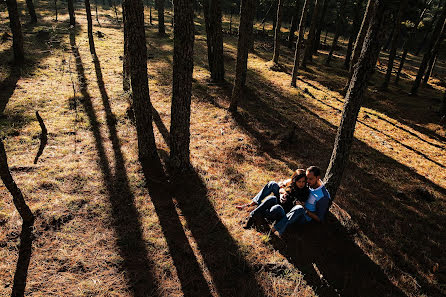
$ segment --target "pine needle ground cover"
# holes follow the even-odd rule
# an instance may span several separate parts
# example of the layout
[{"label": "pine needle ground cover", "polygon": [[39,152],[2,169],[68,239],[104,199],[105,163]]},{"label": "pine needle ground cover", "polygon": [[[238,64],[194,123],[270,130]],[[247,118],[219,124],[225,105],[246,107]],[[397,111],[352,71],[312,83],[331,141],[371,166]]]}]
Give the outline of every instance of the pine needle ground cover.
[{"label": "pine needle ground cover", "polygon": [[[12,173],[37,218],[33,232],[33,244],[25,294],[31,296],[288,296],[439,296],[445,293],[446,273],[445,240],[446,134],[436,113],[445,86],[438,78],[445,77],[446,63],[438,60],[435,76],[416,98],[406,95],[420,59],[411,55],[400,86],[390,85],[389,92],[378,91],[385,71],[387,53],[383,53],[369,87],[365,104],[360,113],[350,165],[326,224],[288,231],[283,241],[272,237],[266,228],[243,230],[241,225],[248,212],[236,210],[234,206],[248,201],[266,182],[288,177],[294,169],[315,164],[327,168],[344,99],[339,92],[345,83],[347,74],[342,68],[345,39],[329,67],[323,66],[328,50],[323,47],[307,70],[300,73],[297,90],[289,87],[293,53],[283,45],[279,72],[268,67],[272,54],[272,39],[259,36],[249,57],[247,85],[237,116],[228,112],[236,55],[236,36],[224,35],[225,64],[227,84],[216,85],[209,83],[205,32],[202,13],[196,17],[195,61],[191,125],[191,158],[196,174],[183,177],[193,181],[194,188],[181,194],[161,193],[145,182],[137,157],[137,143],[128,94],[122,91],[123,26],[116,20],[113,8],[98,5],[100,25],[94,20],[97,61],[90,56],[83,5],[77,4],[77,28],[70,33],[66,8],[59,8],[58,22],[54,21],[53,3],[38,1],[39,24],[33,26],[26,24],[27,16],[22,16],[27,62],[21,69],[12,66],[11,39],[0,44],[0,102],[8,102],[0,122],[0,135],[4,140]],[[160,156],[165,161],[169,152],[169,138],[173,37],[170,11],[166,11],[167,37],[157,37],[156,20],[151,27],[146,13],[150,95],[153,105],[155,133]],[[20,218],[5,187],[0,185],[0,295],[9,295],[12,288],[20,242]],[[39,145],[40,128],[34,112],[39,111],[48,129],[48,143],[38,163],[32,164]],[[6,12],[2,10],[1,32],[9,32]],[[296,132],[291,142],[284,141],[284,136],[295,126]],[[224,17],[224,27],[229,29],[229,17]],[[25,13],[25,2],[19,2],[19,9]]]}]

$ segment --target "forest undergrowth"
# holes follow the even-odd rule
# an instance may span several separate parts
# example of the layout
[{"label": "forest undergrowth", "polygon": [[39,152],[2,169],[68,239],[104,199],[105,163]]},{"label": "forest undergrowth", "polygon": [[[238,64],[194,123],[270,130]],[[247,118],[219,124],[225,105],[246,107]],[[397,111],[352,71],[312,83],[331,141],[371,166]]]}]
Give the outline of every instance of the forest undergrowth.
[{"label": "forest undergrowth", "polygon": [[[306,71],[300,71],[296,89],[289,87],[293,53],[283,45],[278,72],[269,69],[273,39],[257,34],[254,53],[249,54],[247,85],[238,114],[232,115],[228,110],[235,65],[237,36],[224,34],[226,84],[210,84],[207,62],[206,38],[202,15],[197,13],[191,124],[191,161],[196,173],[186,176],[193,186],[182,194],[146,181],[137,158],[137,142],[129,95],[122,90],[123,23],[117,22],[112,7],[99,5],[99,23],[94,21],[97,60],[90,55],[83,6],[78,3],[76,29],[69,29],[65,8],[61,9],[58,22],[54,21],[51,2],[38,1],[39,21],[37,25],[24,24],[25,47],[28,58],[23,68],[13,67],[10,38],[0,45],[0,103],[7,102],[0,124],[0,135],[4,140],[12,173],[36,217],[26,289],[26,296],[366,296],[440,296],[446,293],[446,229],[446,133],[436,112],[445,88],[446,63],[439,60],[429,86],[421,89],[417,98],[407,95],[420,57],[410,56],[399,86],[391,84],[387,92],[378,90],[385,72],[386,52],[382,53],[358,119],[351,159],[327,223],[287,233],[283,240],[272,237],[266,228],[244,230],[241,225],[248,212],[236,210],[234,206],[248,201],[267,181],[287,178],[294,169],[317,165],[326,170],[343,106],[341,91],[349,74],[342,67],[346,43],[343,39],[331,66],[323,66],[328,52],[324,46]],[[173,39],[170,11],[166,11],[167,37],[159,37],[146,16],[150,99],[153,105],[155,133],[159,153],[164,163],[169,152],[169,137]],[[5,187],[0,184],[0,296],[9,295],[12,288],[20,242],[20,218]],[[32,163],[39,146],[40,128],[34,112],[39,110],[48,130],[48,144],[36,166]],[[6,13],[1,11],[1,33],[8,31]],[[285,140],[295,126],[292,142]],[[170,181],[172,189],[182,181]],[[18,4],[24,10],[24,0]],[[225,16],[224,27],[229,27]]]}]

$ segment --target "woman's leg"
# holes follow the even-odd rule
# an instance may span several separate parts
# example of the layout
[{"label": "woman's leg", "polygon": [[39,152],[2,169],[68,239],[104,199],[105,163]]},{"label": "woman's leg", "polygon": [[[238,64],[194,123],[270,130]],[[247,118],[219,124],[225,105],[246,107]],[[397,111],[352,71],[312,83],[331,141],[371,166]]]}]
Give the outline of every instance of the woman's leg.
[{"label": "woman's leg", "polygon": [[275,196],[271,196],[264,199],[264,200],[260,205],[251,212],[245,225],[244,228],[247,229],[251,227],[254,221],[254,217],[264,218],[268,217],[270,213],[270,209],[274,206],[278,204],[278,200]]},{"label": "woman's leg", "polygon": [[262,203],[263,199],[270,195],[272,193],[273,193],[275,197],[279,197],[279,191],[280,187],[277,182],[271,181],[266,184],[252,200],[250,203],[242,205],[237,205],[236,208],[238,209],[242,209],[246,207],[255,205],[259,205]]},{"label": "woman's leg", "polygon": [[282,218],[286,216],[285,210],[284,209],[281,205],[277,204],[270,208],[266,216],[266,218],[272,221],[278,221],[282,219]]},{"label": "woman's leg", "polygon": [[303,224],[306,223],[305,213],[305,209],[300,205],[296,205],[291,209],[289,213],[274,225],[273,230],[274,231],[278,231],[278,232],[281,237],[285,231],[288,225],[295,223]]}]

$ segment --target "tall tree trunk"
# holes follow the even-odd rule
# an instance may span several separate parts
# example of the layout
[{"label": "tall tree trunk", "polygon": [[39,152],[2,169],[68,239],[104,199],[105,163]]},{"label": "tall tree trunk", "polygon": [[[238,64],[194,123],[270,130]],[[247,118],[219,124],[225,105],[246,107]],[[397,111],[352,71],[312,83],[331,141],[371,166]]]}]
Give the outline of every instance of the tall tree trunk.
[{"label": "tall tree trunk", "polygon": [[31,19],[31,23],[37,23],[37,16],[36,14],[34,5],[32,0],[26,0],[26,3],[29,14]]},{"label": "tall tree trunk", "polygon": [[[406,58],[408,51],[408,46],[406,45],[405,47],[403,46],[404,49],[401,57],[400,62],[395,79],[395,84],[398,84],[400,77],[402,69],[403,69]],[[407,41],[404,42],[407,43]]]},{"label": "tall tree trunk", "polygon": [[411,91],[411,95],[416,95],[421,82],[423,76],[427,67],[428,63],[432,56],[432,55],[441,44],[441,36],[445,26],[446,22],[446,2],[443,7],[442,12],[436,24],[430,41],[428,45],[427,50],[423,58],[421,63],[415,80],[412,86]]},{"label": "tall tree trunk", "polygon": [[206,31],[207,35],[207,43],[208,57],[209,69],[211,73],[211,79],[216,82],[220,82],[224,81],[224,59],[223,46],[222,23],[222,14],[220,5],[220,1],[216,0],[203,0],[203,6],[204,14]]},{"label": "tall tree trunk", "polygon": [[329,0],[324,0],[324,5],[323,3],[322,9],[317,27],[315,36],[314,40],[313,49],[313,54],[316,56],[320,47],[320,42],[322,29],[325,25],[325,18],[329,2],[331,1]]},{"label": "tall tree trunk", "polygon": [[294,59],[294,65],[292,73],[291,84],[292,87],[296,87],[297,74],[299,69],[300,50],[303,44],[304,39],[304,35],[306,16],[308,8],[309,2],[309,0],[303,0],[305,1],[303,6],[299,24],[299,28],[298,37],[296,44],[295,54]]},{"label": "tall tree trunk", "polygon": [[340,4],[338,11],[338,14],[336,22],[336,29],[331,48],[328,56],[327,57],[325,64],[328,66],[329,65],[332,58],[334,52],[337,46],[338,39],[343,25],[345,14],[346,0],[342,0],[342,3],[338,3]]},{"label": "tall tree trunk", "polygon": [[237,109],[238,102],[240,98],[242,90],[245,85],[246,79],[247,66],[249,46],[249,41],[251,37],[253,25],[254,9],[254,0],[241,0],[240,11],[240,17],[239,32],[237,48],[237,53],[236,70],[230,105],[229,110],[234,113]]},{"label": "tall tree trunk", "polygon": [[256,30],[254,25],[257,19],[257,9],[259,4],[259,0],[254,0],[254,11],[253,13],[255,17],[254,16],[253,22],[253,26],[252,33],[250,37],[249,46],[249,52],[254,53],[255,53],[254,42],[255,40]]},{"label": "tall tree trunk", "polygon": [[99,21],[98,8],[97,0],[95,0],[95,14],[96,20],[99,26],[101,26]]},{"label": "tall tree trunk", "polygon": [[428,81],[432,74],[433,70],[435,66],[438,55],[438,50],[431,58],[428,65],[427,70],[423,79],[423,84],[425,87],[428,83]]},{"label": "tall tree trunk", "polygon": [[4,184],[13,197],[13,202],[22,219],[24,223],[33,223],[34,217],[31,211],[27,205],[25,201],[24,197],[21,191],[17,186],[10,173],[7,160],[7,156],[5,150],[5,149],[2,141],[0,137],[0,176]]},{"label": "tall tree trunk", "polygon": [[155,0],[156,6],[157,11],[158,9],[158,34],[161,36],[163,36],[167,33],[165,33],[164,14],[164,0]]},{"label": "tall tree trunk", "polygon": [[276,21],[276,25],[274,39],[274,46],[273,57],[272,61],[277,64],[279,59],[280,51],[280,34],[282,19],[282,14],[283,0],[278,0],[277,14]]},{"label": "tall tree trunk", "polygon": [[138,143],[138,151],[139,159],[143,167],[158,163],[152,162],[155,160],[159,162],[159,158],[156,147],[152,121],[152,106],[150,101],[147,70],[147,51],[144,24],[143,4],[141,0],[123,0],[123,11],[125,15],[124,20],[126,23],[128,38],[128,52],[130,68],[132,93],[133,107],[135,117]]},{"label": "tall tree trunk", "polygon": [[427,39],[430,37],[432,38],[432,31],[434,27],[434,23],[438,16],[439,11],[437,10],[432,18],[433,21],[427,26],[424,27],[424,32],[422,41],[420,42],[418,47],[415,53],[415,56],[418,56],[421,52],[424,47],[425,47]]},{"label": "tall tree trunk", "polygon": [[389,55],[387,69],[383,84],[382,84],[381,88],[383,89],[387,89],[391,77],[393,66],[394,60],[396,55],[397,45],[401,30],[401,22],[403,15],[403,14],[406,10],[408,0],[402,0],[400,4],[399,10],[396,19],[393,36],[392,35],[391,47]]},{"label": "tall tree trunk", "polygon": [[368,0],[368,3],[364,15],[361,26],[356,39],[354,47],[350,64],[349,73],[349,77],[347,82],[344,88],[343,92],[344,94],[347,90],[350,84],[351,79],[353,75],[354,70],[354,66],[357,62],[361,53],[364,41],[367,31],[371,17],[373,14],[373,5],[370,4],[372,0]]},{"label": "tall tree trunk", "polygon": [[152,5],[150,3],[149,6],[150,4],[149,9],[149,17],[150,25],[153,25],[152,9]]},{"label": "tall tree trunk", "polygon": [[295,7],[294,12],[292,16],[291,24],[288,39],[288,48],[290,48],[291,49],[294,44],[294,38],[295,32],[297,28],[299,17],[299,0],[296,0],[295,3]]},{"label": "tall tree trunk", "polygon": [[349,69],[350,62],[353,49],[353,45],[357,37],[360,28],[361,22],[361,9],[363,1],[364,0],[358,0],[355,6],[354,11],[354,17],[348,44],[347,48],[346,57],[344,63],[344,67],[345,69]]},{"label": "tall tree trunk", "polygon": [[170,132],[171,138],[170,165],[174,172],[178,173],[189,169],[190,163],[190,153],[189,149],[190,141],[190,110],[192,85],[193,63],[194,31],[194,24],[193,20],[194,14],[192,1],[186,0],[174,0],[174,42],[173,65],[173,82],[171,112],[171,123]]},{"label": "tall tree trunk", "polygon": [[74,4],[74,0],[68,0],[68,4],[69,20],[70,26],[72,26],[74,27],[76,22],[75,19],[75,13]]},{"label": "tall tree trunk", "polygon": [[89,0],[85,0],[85,4],[87,20],[87,25],[89,44],[90,52],[92,55],[96,55],[95,48],[94,40],[93,35],[93,28],[91,12],[90,2]]},{"label": "tall tree trunk", "polygon": [[23,63],[24,59],[23,37],[22,32],[20,20],[16,0],[6,0],[10,23],[10,26],[13,37],[13,47],[14,57],[15,63],[19,64]]},{"label": "tall tree trunk", "polygon": [[446,92],[445,90],[444,94],[440,108],[439,112],[441,117],[444,119],[446,116]]},{"label": "tall tree trunk", "polygon": [[54,0],[55,17],[55,21],[58,21],[58,11],[57,0]]},{"label": "tall tree trunk", "polygon": [[129,41],[128,26],[128,22],[126,22],[125,17],[126,17],[125,6],[123,2],[122,4],[122,15],[123,19],[124,35],[124,44],[123,65],[123,90],[125,91],[129,91],[130,89],[130,78],[131,74],[130,70],[129,49]]},{"label": "tall tree trunk", "polygon": [[340,125],[338,129],[331,158],[324,180],[333,200],[341,182],[343,173],[348,163],[351,146],[353,139],[358,114],[361,107],[364,95],[370,75],[376,64],[376,59],[380,50],[380,40],[383,36],[384,30],[381,30],[385,9],[384,0],[371,0],[371,4],[375,7],[375,11],[374,15],[370,20],[370,24],[358,62],[354,67],[354,73],[346,96]]},{"label": "tall tree trunk", "polygon": [[318,20],[321,3],[322,0],[315,0],[315,3],[310,27],[307,40],[306,41],[305,47],[304,54],[301,67],[302,66],[305,70],[307,63],[312,61],[313,49],[315,34],[316,27]]}]

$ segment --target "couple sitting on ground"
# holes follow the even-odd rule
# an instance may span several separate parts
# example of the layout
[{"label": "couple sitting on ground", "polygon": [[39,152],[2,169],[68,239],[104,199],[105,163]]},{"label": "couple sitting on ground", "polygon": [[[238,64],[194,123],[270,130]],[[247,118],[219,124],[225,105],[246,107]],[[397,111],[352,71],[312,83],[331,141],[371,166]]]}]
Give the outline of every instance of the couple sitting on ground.
[{"label": "couple sitting on ground", "polygon": [[244,228],[247,229],[251,227],[256,219],[263,218],[275,222],[271,232],[281,237],[288,226],[294,223],[301,224],[305,224],[311,221],[320,222],[324,220],[327,211],[330,205],[331,199],[329,194],[321,180],[321,169],[315,166],[311,166],[305,170],[303,169],[297,169],[290,179],[277,183],[272,181],[265,185],[261,191],[248,204],[236,206],[239,210],[251,206],[258,205],[250,214]]}]

